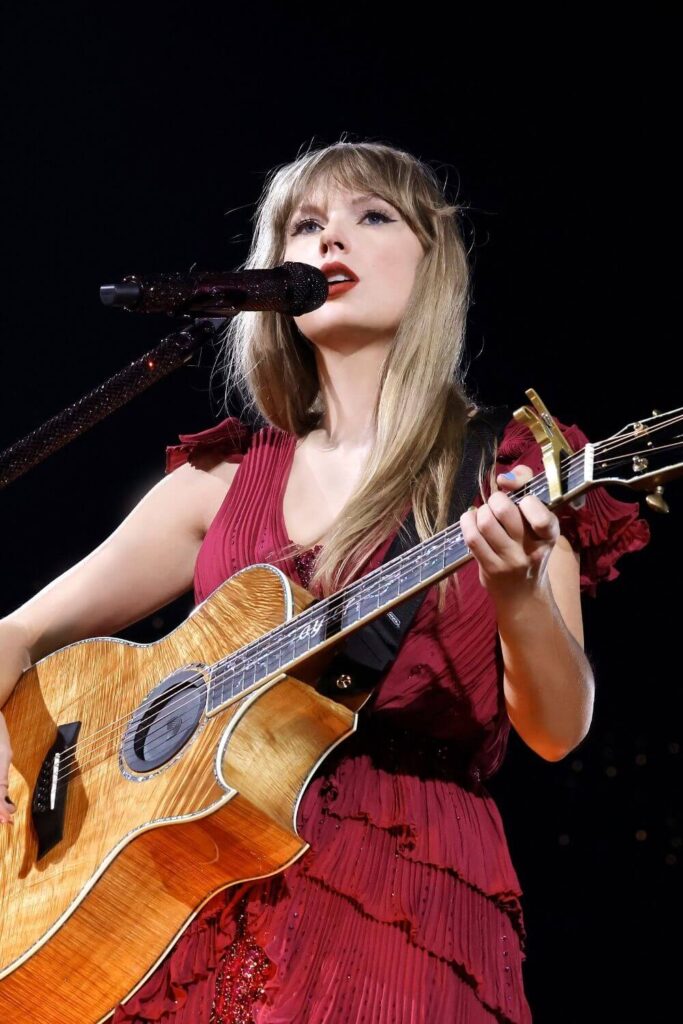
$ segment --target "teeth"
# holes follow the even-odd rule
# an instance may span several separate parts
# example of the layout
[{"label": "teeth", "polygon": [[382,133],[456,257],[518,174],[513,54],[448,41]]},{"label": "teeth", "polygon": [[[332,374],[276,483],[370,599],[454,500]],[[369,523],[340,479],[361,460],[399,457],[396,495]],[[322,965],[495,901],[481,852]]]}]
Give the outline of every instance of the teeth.
[{"label": "teeth", "polygon": [[335,275],[335,276],[328,278],[328,283],[338,283],[351,280],[350,278],[339,275]]}]

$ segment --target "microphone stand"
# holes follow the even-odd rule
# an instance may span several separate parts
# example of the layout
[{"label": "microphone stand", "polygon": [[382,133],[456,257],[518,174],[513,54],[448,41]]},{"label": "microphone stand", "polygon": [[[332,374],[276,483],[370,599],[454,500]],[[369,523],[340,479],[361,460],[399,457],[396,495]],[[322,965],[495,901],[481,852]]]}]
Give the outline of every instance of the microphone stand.
[{"label": "microphone stand", "polygon": [[57,451],[177,368],[188,362],[195,350],[208,342],[214,341],[218,331],[228,317],[223,316],[201,318],[164,338],[160,344],[105,381],[92,391],[54,416],[0,453],[0,490]]}]

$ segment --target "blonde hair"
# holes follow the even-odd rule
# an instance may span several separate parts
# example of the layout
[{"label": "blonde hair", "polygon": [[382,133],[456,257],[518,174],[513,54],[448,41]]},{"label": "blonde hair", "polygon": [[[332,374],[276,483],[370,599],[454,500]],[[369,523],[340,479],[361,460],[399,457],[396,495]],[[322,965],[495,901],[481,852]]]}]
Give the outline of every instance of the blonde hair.
[{"label": "blonde hair", "polygon": [[[345,189],[377,194],[398,209],[425,249],[405,311],[384,364],[374,414],[375,442],[358,487],[324,540],[310,588],[327,595],[348,583],[363,563],[402,522],[411,506],[421,541],[446,527],[455,476],[461,460],[467,419],[475,406],[466,391],[461,373],[470,287],[467,253],[457,218],[462,207],[448,201],[436,172],[419,158],[383,142],[339,142],[309,151],[269,172],[253,218],[255,223],[251,247],[243,268],[272,268],[284,262],[287,225],[294,210],[310,190],[334,184]],[[231,319],[226,330],[222,362],[228,391],[237,388],[247,409],[256,409],[267,423],[301,437],[319,426],[324,412],[314,353],[291,317],[269,312],[244,312]],[[443,609],[447,579],[441,582],[439,607]],[[479,487],[483,497],[483,458],[479,468]]]}]

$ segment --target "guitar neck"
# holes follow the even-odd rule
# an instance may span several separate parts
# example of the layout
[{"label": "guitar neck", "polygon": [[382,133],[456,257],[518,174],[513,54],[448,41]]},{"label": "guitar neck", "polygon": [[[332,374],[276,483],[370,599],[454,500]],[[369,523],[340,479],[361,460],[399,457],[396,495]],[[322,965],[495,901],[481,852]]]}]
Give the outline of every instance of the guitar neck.
[{"label": "guitar neck", "polygon": [[[208,711],[214,714],[253,686],[277,674],[294,669],[298,663],[329,646],[378,617],[391,612],[392,608],[452,573],[472,557],[457,522],[418,544],[327,598],[319,600],[295,617],[212,666]],[[539,473],[525,485],[508,495],[514,503],[519,503],[525,495],[533,494],[550,507],[555,507],[573,499],[592,486],[593,444],[588,444],[583,450],[563,459],[560,468],[563,494],[560,500],[550,503],[548,482],[545,472]]]}]

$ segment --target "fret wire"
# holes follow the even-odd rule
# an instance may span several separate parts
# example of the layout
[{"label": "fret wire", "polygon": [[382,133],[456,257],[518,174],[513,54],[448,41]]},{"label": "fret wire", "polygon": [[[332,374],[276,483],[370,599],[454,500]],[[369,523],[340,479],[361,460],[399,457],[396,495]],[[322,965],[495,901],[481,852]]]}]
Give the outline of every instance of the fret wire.
[{"label": "fret wire", "polygon": [[[352,587],[358,589],[353,601],[360,607],[363,599],[378,599],[375,607],[379,607],[379,599],[386,588],[386,579],[382,578],[384,573],[389,573],[388,582],[398,580],[400,594],[404,569],[418,569],[419,575],[417,582],[422,582],[437,570],[432,570],[423,578],[421,568],[439,554],[443,556],[441,569],[446,569],[446,550],[451,540],[460,541],[459,524],[451,524],[449,527],[398,556],[390,563],[379,567]],[[278,630],[282,633],[295,622],[299,625],[309,611],[324,614],[339,603],[347,606],[351,603],[343,591],[316,604],[314,608],[306,610],[289,623],[285,623],[257,641],[276,642],[275,652],[277,653]],[[582,469],[585,463],[585,448],[566,458],[561,467],[563,480],[566,476],[570,489],[575,485],[576,469],[583,481]],[[511,495],[511,499],[517,503],[527,494],[544,495],[548,497],[547,479],[544,471]],[[241,650],[242,657],[246,657],[245,649]],[[226,663],[226,670],[231,671]]]}]

